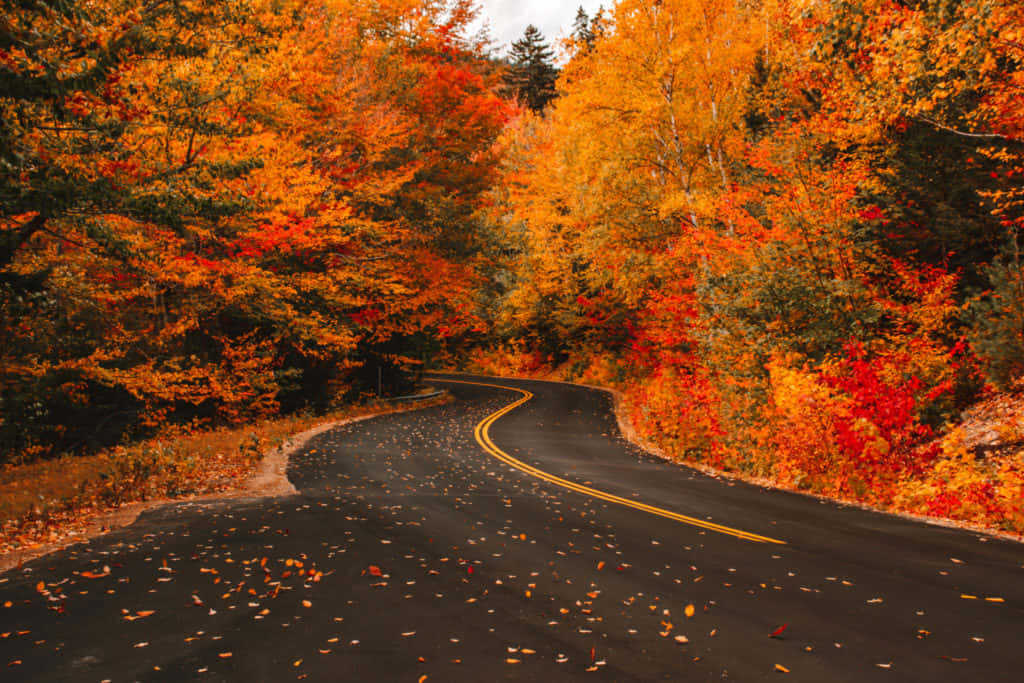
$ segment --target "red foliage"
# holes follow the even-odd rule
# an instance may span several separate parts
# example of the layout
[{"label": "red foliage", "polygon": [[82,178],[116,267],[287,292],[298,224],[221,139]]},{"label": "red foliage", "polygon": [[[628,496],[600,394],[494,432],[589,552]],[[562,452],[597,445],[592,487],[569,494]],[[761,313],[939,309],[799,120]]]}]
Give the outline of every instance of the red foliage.
[{"label": "red foliage", "polygon": [[948,390],[948,385],[923,393],[925,383],[914,375],[893,380],[884,376],[887,363],[880,357],[871,357],[860,342],[852,342],[846,345],[846,357],[839,363],[837,371],[823,375],[822,380],[828,387],[841,391],[849,400],[849,414],[837,420],[837,441],[847,457],[859,465],[890,473],[919,472],[939,455],[937,445],[925,448],[916,447],[932,436],[932,429],[918,421],[918,414],[925,403]]}]

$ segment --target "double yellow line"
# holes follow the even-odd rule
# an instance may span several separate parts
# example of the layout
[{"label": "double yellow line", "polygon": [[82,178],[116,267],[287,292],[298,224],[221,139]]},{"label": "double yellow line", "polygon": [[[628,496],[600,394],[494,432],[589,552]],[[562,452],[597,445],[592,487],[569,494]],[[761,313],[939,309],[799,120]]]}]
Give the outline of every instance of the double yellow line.
[{"label": "double yellow line", "polygon": [[490,427],[499,419],[532,399],[534,395],[528,391],[514,387],[466,381],[432,378],[432,381],[437,381],[495,388],[518,392],[523,396],[516,401],[489,415],[476,426],[474,434],[477,442],[491,455],[500,461],[520,471],[563,488],[591,497],[625,506],[651,514],[715,532],[758,543],[785,544],[783,541],[706,521],[628,499],[585,486],[556,476],[538,469],[511,456],[495,445],[489,434]]}]

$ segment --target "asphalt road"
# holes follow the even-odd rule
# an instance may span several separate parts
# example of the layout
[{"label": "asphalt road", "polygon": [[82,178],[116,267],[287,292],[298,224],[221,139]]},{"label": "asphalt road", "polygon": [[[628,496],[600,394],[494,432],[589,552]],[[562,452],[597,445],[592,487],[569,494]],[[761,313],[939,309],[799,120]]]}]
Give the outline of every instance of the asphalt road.
[{"label": "asphalt road", "polygon": [[458,399],[448,405],[351,424],[315,437],[291,462],[288,475],[301,494],[285,498],[171,505],[146,514],[133,526],[0,575],[0,681],[288,681],[575,681],[1021,681],[1024,675],[1024,546],[981,535],[923,524],[707,476],[648,457],[620,437],[605,393],[552,383],[475,379],[479,382],[519,387],[520,391],[459,383],[446,384]]}]

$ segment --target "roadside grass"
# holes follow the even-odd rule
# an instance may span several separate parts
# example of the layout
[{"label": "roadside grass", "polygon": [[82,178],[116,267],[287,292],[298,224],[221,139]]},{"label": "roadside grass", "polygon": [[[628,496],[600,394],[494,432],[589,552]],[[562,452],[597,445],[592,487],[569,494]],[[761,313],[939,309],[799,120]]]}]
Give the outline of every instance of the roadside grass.
[{"label": "roadside grass", "polygon": [[[409,410],[383,401],[339,409],[326,415],[276,418],[237,427],[187,433],[171,433],[142,442],[117,447],[89,456],[66,456],[20,465],[7,465],[0,469],[0,553],[33,548],[46,544],[66,541],[83,534],[91,519],[129,504],[157,500],[169,500],[222,493],[236,489],[251,475],[264,455],[286,446],[290,437],[320,425],[352,418]],[[443,402],[439,399],[416,404],[415,409]]]}]

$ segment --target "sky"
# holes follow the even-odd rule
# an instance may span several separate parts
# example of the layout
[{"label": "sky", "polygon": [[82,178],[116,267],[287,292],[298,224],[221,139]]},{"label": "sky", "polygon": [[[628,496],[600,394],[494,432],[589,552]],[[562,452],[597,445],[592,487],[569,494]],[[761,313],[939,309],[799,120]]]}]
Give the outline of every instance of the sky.
[{"label": "sky", "polygon": [[580,5],[592,17],[602,4],[607,8],[612,6],[614,0],[480,0],[483,18],[490,25],[490,32],[500,53],[506,53],[514,40],[521,38],[527,25],[532,24],[539,28],[549,44],[554,47],[558,38],[569,33]]}]

